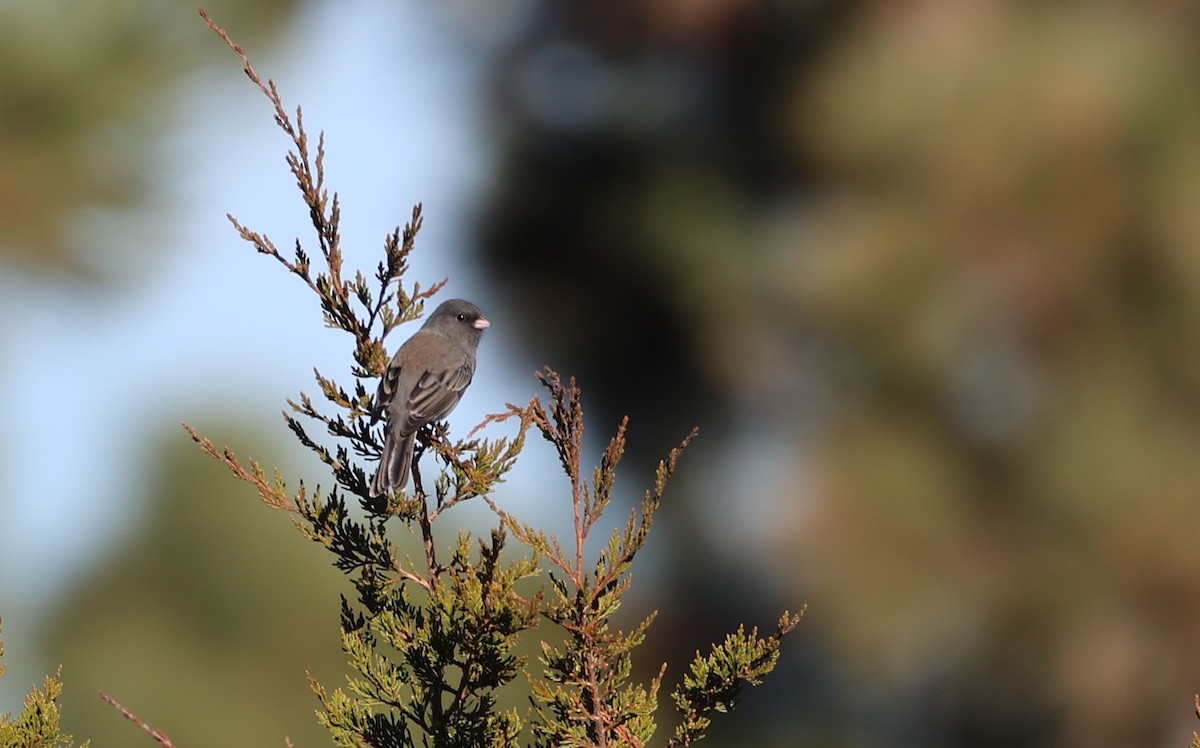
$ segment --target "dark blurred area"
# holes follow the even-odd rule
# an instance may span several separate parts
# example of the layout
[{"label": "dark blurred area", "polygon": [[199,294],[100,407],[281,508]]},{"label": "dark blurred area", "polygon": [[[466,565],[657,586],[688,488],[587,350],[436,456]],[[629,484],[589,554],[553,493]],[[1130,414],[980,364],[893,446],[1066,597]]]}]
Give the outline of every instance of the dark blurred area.
[{"label": "dark blurred area", "polygon": [[502,55],[493,84],[500,167],[480,230],[484,259],[538,345],[551,348],[592,387],[600,421],[614,422],[625,413],[661,447],[678,441],[699,417],[719,428],[732,415],[731,385],[759,376],[726,359],[730,348],[758,338],[749,321],[770,308],[769,300],[756,297],[752,272],[769,248],[751,234],[757,214],[790,202],[815,176],[782,123],[793,104],[787,88],[831,38],[848,6],[830,3],[586,3],[540,4],[525,32]]},{"label": "dark blurred area", "polygon": [[[1105,748],[1186,746],[1194,727],[1192,696],[1200,687],[1200,568],[1194,548],[1200,512],[1200,354],[1200,17],[1191,3],[728,0],[522,2],[500,7],[465,0],[445,5],[447,22],[461,24],[463,55],[479,58],[495,166],[475,219],[482,276],[504,330],[524,335],[524,353],[580,380],[597,444],[632,416],[621,488],[636,497],[658,461],[695,425],[702,435],[682,460],[622,614],[661,613],[638,660],[648,678],[667,660],[666,692],[694,655],[743,623],[769,629],[782,609],[809,606],[774,675],[713,724],[712,745],[822,748],[1003,746]],[[302,668],[337,686],[336,622],[325,605],[341,583],[319,554],[210,461],[163,447],[144,489],[156,502],[128,543],[59,609],[41,648],[65,665],[67,730],[107,745],[139,738],[93,694],[102,686],[180,742],[320,741]],[[0,267],[7,275],[82,280],[114,295],[156,267],[144,244],[95,247],[73,221],[95,208],[150,209],[171,169],[145,148],[171,128],[169,95],[194,66],[215,63],[240,74],[188,6],[134,1],[63,5],[61,18],[4,8],[0,39]],[[213,4],[208,8],[258,60],[304,4]],[[244,445],[238,454],[270,455],[277,447]],[[661,735],[669,734],[670,706],[664,692]],[[234,425],[212,436],[240,444]]]},{"label": "dark blurred area", "polygon": [[702,426],[700,467],[664,512],[672,552],[662,555],[664,647],[673,662],[747,615],[765,623],[773,609],[807,600],[811,610],[775,680],[749,696],[717,743],[745,745],[1078,746],[1181,745],[1188,737],[1189,699],[1200,677],[1194,632],[1200,620],[1200,567],[1190,552],[1200,516],[1197,411],[1200,360],[1193,354],[1200,286],[1200,131],[1196,12],[1176,3],[664,2],[538,2],[493,73],[500,166],[480,229],[488,270],[536,347],[550,348],[591,394],[593,428],[631,414],[634,451],[643,471],[694,423]]}]

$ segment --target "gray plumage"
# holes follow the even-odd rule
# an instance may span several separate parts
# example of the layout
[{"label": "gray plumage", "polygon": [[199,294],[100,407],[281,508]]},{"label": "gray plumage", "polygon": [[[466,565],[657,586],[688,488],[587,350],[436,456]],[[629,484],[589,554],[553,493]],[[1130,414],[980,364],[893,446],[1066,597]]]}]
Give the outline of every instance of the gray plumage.
[{"label": "gray plumage", "polygon": [[426,320],[420,330],[404,343],[394,355],[379,385],[376,397],[376,419],[383,415],[386,419],[384,446],[378,468],[371,483],[370,494],[374,497],[386,494],[389,489],[400,490],[407,484],[416,435],[425,425],[445,418],[456,406],[473,377],[476,364],[476,351],[484,329],[491,325],[475,304],[461,299],[451,299],[441,304]]}]

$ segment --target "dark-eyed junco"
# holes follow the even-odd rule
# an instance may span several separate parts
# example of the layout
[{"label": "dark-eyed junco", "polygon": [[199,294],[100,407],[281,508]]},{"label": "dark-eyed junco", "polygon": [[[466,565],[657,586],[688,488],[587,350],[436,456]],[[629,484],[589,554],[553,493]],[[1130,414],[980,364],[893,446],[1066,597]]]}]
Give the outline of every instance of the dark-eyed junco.
[{"label": "dark-eyed junco", "polygon": [[451,299],[441,304],[426,320],[420,330],[402,345],[392,359],[377,389],[375,418],[386,415],[386,436],[379,466],[370,486],[371,497],[383,495],[390,489],[401,490],[407,482],[417,432],[427,424],[445,418],[456,406],[473,377],[476,364],[476,352],[483,330],[491,325],[475,304],[461,299]]}]

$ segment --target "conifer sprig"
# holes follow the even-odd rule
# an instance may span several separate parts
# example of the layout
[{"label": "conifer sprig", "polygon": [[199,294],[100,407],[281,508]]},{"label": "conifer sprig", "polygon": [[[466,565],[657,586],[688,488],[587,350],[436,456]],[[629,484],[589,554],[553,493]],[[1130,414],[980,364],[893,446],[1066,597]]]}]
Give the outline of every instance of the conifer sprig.
[{"label": "conifer sprig", "polygon": [[[595,468],[585,473],[583,458],[584,415],[578,386],[548,368],[537,374],[546,396],[487,417],[462,440],[451,440],[445,425],[434,424],[419,437],[410,491],[372,502],[362,461],[379,456],[383,433],[374,423],[373,387],[362,381],[381,376],[388,360],[383,341],[396,325],[420,317],[422,306],[445,282],[405,290],[403,279],[422,219],[418,204],[409,223],[387,237],[373,287],[360,272],[347,281],[340,245],[338,197],[325,187],[323,134],[311,152],[300,109],[290,116],[273,81],[264,82],[229,36],[205,15],[205,20],[240,57],[244,70],[272,104],[275,121],[290,141],[286,162],[308,211],[318,249],[314,260],[297,239],[293,258],[284,258],[269,238],[230,218],[239,235],[261,253],[272,257],[317,294],[325,323],[353,336],[353,388],[342,387],[331,377],[314,371],[322,401],[301,393],[283,415],[290,431],[330,469],[336,485],[330,490],[289,487],[278,470],[270,477],[254,459],[245,463],[187,427],[200,447],[256,488],[265,505],[290,513],[301,532],[333,553],[333,563],[351,578],[356,599],[340,599],[342,645],[354,673],[342,688],[329,689],[309,676],[321,708],[317,717],[341,746],[516,746],[523,735],[539,746],[644,746],[656,730],[654,715],[666,665],[646,685],[631,681],[633,651],[642,643],[655,612],[626,632],[611,623],[631,582],[631,572],[682,452],[697,434],[694,430],[660,463],[651,488],[600,549],[588,547],[594,530],[612,501],[629,421],[621,420]],[[709,713],[733,706],[743,684],[756,683],[775,666],[779,641],[799,619],[785,614],[774,635],[764,638],[740,629],[706,657],[698,656],[675,697],[684,719],[672,744],[686,745],[704,735]],[[532,428],[553,446],[569,483],[574,537],[567,543],[500,508],[493,494],[517,459]],[[500,521],[484,539],[459,530],[449,547],[442,532],[454,507],[481,496]],[[531,705],[526,729],[519,711],[499,709],[499,694],[521,675],[529,685]],[[516,652],[520,638],[536,628],[550,630],[540,638],[539,670]],[[479,429],[516,420],[516,433],[498,438],[478,437]],[[407,527],[416,547],[400,547],[387,530],[389,522]],[[432,477],[423,476],[418,462],[429,451],[441,467]],[[524,555],[505,552],[509,533],[529,549]],[[305,427],[316,421],[335,443],[329,446]],[[346,495],[357,497],[362,516],[350,510]]]}]

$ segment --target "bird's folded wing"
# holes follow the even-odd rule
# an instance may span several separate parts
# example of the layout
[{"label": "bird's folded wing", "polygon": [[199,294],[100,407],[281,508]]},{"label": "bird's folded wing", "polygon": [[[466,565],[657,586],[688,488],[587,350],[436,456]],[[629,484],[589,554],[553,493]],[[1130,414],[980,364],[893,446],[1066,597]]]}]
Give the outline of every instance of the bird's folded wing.
[{"label": "bird's folded wing", "polygon": [[426,371],[419,380],[408,400],[406,417],[401,433],[412,433],[428,423],[442,419],[449,413],[461,398],[465,389],[473,381],[474,365],[465,365],[456,368],[436,371]]}]

